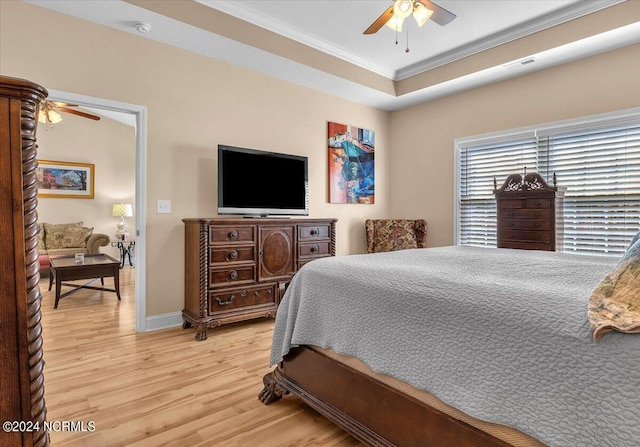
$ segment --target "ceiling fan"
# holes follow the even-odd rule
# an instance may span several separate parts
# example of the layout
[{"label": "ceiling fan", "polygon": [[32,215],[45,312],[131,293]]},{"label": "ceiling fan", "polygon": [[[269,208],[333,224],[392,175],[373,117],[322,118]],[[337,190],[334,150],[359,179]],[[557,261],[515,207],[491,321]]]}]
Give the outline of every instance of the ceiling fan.
[{"label": "ceiling fan", "polygon": [[393,4],[380,15],[362,34],[374,34],[385,24],[396,31],[400,32],[405,18],[412,14],[420,27],[429,19],[442,26],[446,25],[458,16],[428,0],[395,0]]},{"label": "ceiling fan", "polygon": [[54,124],[62,121],[62,118],[58,112],[58,111],[75,115],[94,120],[100,120],[99,116],[71,108],[72,107],[79,107],[75,104],[70,104],[62,102],[50,101],[45,100],[41,103],[38,115],[38,122],[43,123],[50,123]]}]

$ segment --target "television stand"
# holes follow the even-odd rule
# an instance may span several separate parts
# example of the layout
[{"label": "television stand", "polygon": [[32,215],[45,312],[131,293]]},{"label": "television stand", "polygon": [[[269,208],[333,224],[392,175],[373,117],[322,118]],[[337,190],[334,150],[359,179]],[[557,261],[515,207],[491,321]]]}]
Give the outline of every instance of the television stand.
[{"label": "television stand", "polygon": [[335,224],[338,219],[292,218],[285,219],[257,218],[253,220],[240,218],[183,218],[185,226],[185,307],[182,312],[183,328],[197,327],[196,340],[206,340],[208,330],[224,324],[264,317],[274,317],[286,286],[298,270],[306,263],[316,259],[335,255]]}]

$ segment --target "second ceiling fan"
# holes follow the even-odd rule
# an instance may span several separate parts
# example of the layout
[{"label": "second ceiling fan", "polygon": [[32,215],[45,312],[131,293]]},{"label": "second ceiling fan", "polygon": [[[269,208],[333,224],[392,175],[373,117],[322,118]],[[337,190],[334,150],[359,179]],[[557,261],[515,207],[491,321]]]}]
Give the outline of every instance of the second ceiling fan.
[{"label": "second ceiling fan", "polygon": [[89,113],[74,109],[71,107],[79,107],[75,104],[70,104],[62,102],[50,101],[45,100],[41,103],[38,118],[39,123],[51,123],[55,124],[63,120],[58,111],[75,115],[94,120],[100,120],[99,116]]},{"label": "second ceiling fan", "polygon": [[386,24],[391,28],[399,32],[402,30],[403,20],[412,14],[420,27],[429,19],[442,26],[446,25],[458,16],[428,0],[395,0],[393,4],[378,17],[362,34],[374,34]]}]

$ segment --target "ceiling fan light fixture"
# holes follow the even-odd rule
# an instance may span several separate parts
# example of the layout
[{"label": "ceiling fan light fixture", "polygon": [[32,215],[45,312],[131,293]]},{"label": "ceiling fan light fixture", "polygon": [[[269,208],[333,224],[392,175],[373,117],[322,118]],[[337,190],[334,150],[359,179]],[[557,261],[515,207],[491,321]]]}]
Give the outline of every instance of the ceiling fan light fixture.
[{"label": "ceiling fan light fixture", "polygon": [[398,18],[398,17],[394,15],[386,22],[386,26],[398,32],[402,32],[402,27],[404,20],[403,18]]},{"label": "ceiling fan light fixture", "polygon": [[416,2],[415,7],[413,11],[413,16],[417,23],[419,27],[423,26],[433,13],[433,11],[429,9],[420,2]]},{"label": "ceiling fan light fixture", "polygon": [[48,121],[52,123],[52,124],[56,124],[62,121],[62,118],[60,114],[53,110],[49,109],[48,111],[47,109],[46,115],[48,119]]},{"label": "ceiling fan light fixture", "polygon": [[405,19],[407,17],[412,14],[413,8],[413,0],[395,0],[393,9],[394,13],[394,16],[401,19]]},{"label": "ceiling fan light fixture", "polygon": [[[376,34],[385,24],[390,28],[399,31],[405,18],[412,14],[420,27],[429,19],[441,26],[446,25],[456,18],[456,15],[429,0],[392,0],[392,5],[386,7],[385,11],[362,33],[366,35]],[[398,36],[396,34],[396,42]]]},{"label": "ceiling fan light fixture", "polygon": [[38,113],[38,122],[41,123],[45,124],[47,123],[47,119],[46,112],[42,109],[40,109]]}]

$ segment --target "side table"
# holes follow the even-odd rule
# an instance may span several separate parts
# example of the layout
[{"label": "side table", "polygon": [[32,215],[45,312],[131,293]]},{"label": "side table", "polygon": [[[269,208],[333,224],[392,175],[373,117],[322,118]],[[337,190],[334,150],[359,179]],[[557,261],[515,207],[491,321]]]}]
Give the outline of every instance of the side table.
[{"label": "side table", "polygon": [[131,241],[127,240],[115,240],[111,242],[111,247],[117,247],[120,251],[120,268],[122,269],[124,267],[127,257],[130,266],[135,267],[135,263],[134,261],[135,257],[134,253],[135,245],[135,240]]}]

